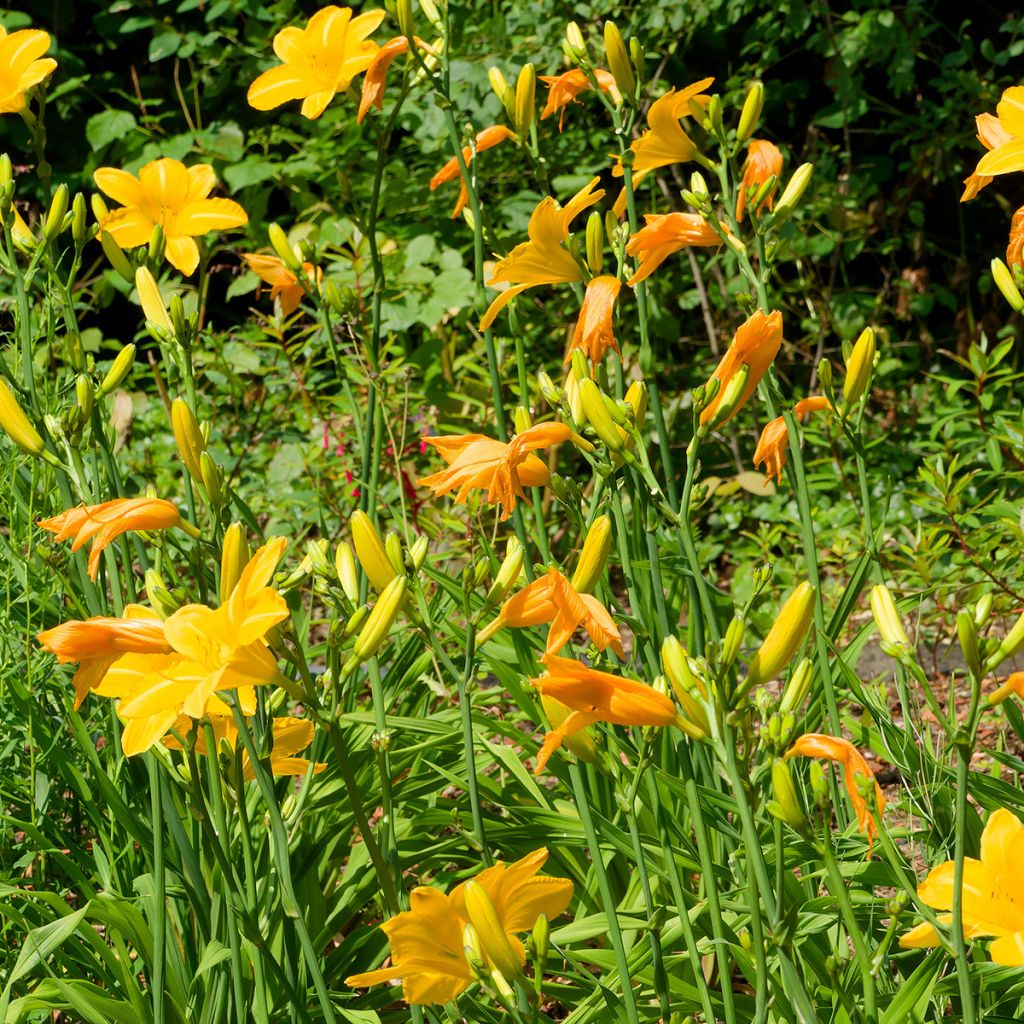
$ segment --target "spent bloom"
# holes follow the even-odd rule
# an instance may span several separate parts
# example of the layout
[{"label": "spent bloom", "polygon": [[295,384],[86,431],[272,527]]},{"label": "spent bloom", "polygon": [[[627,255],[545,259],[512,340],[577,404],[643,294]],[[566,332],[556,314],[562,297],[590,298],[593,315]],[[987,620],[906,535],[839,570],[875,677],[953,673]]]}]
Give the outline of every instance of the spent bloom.
[{"label": "spent bloom", "polygon": [[[991,814],[982,833],[980,859],[965,857],[963,868],[961,914],[964,934],[967,939],[995,937],[989,951],[993,963],[1014,967],[1024,966],[1024,884],[1020,868],[1024,854],[1024,826],[1010,810],[999,808]],[[932,869],[916,890],[919,899],[931,908],[944,912],[938,918],[941,925],[952,925],[955,887],[955,861],[950,860]],[[902,936],[899,944],[901,948],[925,948],[939,946],[939,934],[931,923],[923,922]]]},{"label": "spent bloom", "polygon": [[551,197],[545,197],[535,208],[528,226],[529,240],[516,246],[509,255],[497,263],[488,286],[508,285],[493,301],[481,321],[481,329],[489,328],[501,310],[520,293],[535,285],[580,282],[584,279],[582,267],[563,244],[568,240],[570,223],[579,213],[597,203],[604,195],[604,190],[596,188],[599,178],[594,178],[562,207]]},{"label": "spent bloom", "polygon": [[212,166],[202,163],[188,167],[176,159],[162,158],[143,165],[137,178],[127,171],[110,167],[99,167],[94,174],[95,183],[104,194],[122,205],[108,213],[100,223],[101,231],[108,233],[123,250],[149,244],[155,226],[161,225],[166,241],[166,258],[174,267],[187,276],[193,274],[199,263],[199,251],[195,238],[211,232],[245,225],[249,219],[239,203],[223,198],[208,198],[217,181]]},{"label": "spent bloom", "polygon": [[249,87],[247,97],[249,104],[257,110],[266,111],[295,100],[302,100],[301,114],[309,119],[319,118],[336,94],[345,90],[356,76],[368,69],[380,48],[368,36],[378,28],[385,16],[384,10],[370,10],[353,17],[353,9],[330,5],[312,15],[304,29],[292,26],[279,31],[273,41],[274,52],[282,63],[261,74]]},{"label": "spent bloom", "polygon": [[[388,72],[393,61],[397,56],[408,52],[408,37],[400,36],[388,41],[378,49],[367,68],[363,81],[359,107],[357,115],[357,123],[361,123],[371,107],[382,109],[384,89]],[[417,37],[413,37],[416,47],[429,53],[433,53],[435,49]]]},{"label": "spent bloom", "polygon": [[92,540],[88,565],[89,576],[93,579],[98,575],[101,552],[113,541],[127,531],[165,529],[178,527],[194,535],[196,529],[182,519],[177,509],[171,502],[159,498],[141,497],[129,499],[116,499],[92,506],[82,505],[40,522],[39,526],[55,535],[58,542],[74,537],[72,551],[76,551]]},{"label": "spent bloom", "polygon": [[472,489],[487,489],[487,502],[502,505],[502,519],[506,519],[515,508],[516,500],[525,496],[523,488],[529,486],[544,486],[550,478],[548,467],[532,452],[572,439],[573,434],[565,424],[549,423],[534,426],[516,435],[507,443],[479,434],[422,438],[423,442],[436,448],[448,464],[447,469],[420,479],[417,484],[431,488],[437,497],[457,490],[455,501],[463,504]]},{"label": "spent bloom", "polygon": [[669,255],[692,246],[704,247],[722,245],[722,237],[698,214],[674,212],[665,215],[645,214],[645,226],[629,237],[626,249],[627,254],[638,258],[640,265],[628,283],[632,286],[649,277]]},{"label": "spent bloom", "polygon": [[1024,170],[1024,86],[1015,86],[1005,90],[997,107],[997,114],[983,113],[976,117],[977,138],[988,151],[980,160],[974,172],[964,180],[965,189],[960,201],[965,202],[972,199],[998,175]]},{"label": "spent bloom", "polygon": [[588,284],[570,345],[564,361],[567,365],[571,361],[573,352],[578,349],[582,350],[594,364],[598,363],[610,349],[621,352],[613,334],[613,314],[622,284],[615,276],[601,275],[592,279]]},{"label": "spent bloom", "polygon": [[[271,286],[270,294],[271,302],[280,299],[282,315],[286,317],[296,310],[307,292],[307,288],[295,273],[288,268],[280,257],[267,254],[243,253],[242,257],[250,269],[264,282]],[[302,266],[307,279],[321,283],[323,276],[323,270],[305,261]]]},{"label": "spent bloom", "polygon": [[[549,88],[546,104],[541,114],[541,119],[545,119],[555,113],[559,113],[559,132],[563,127],[565,112],[568,106],[575,101],[579,94],[592,88],[591,83],[583,71],[577,68],[556,76],[540,76],[540,80]],[[610,94],[615,105],[621,104],[621,96],[611,73],[602,69],[594,69],[595,78],[601,90]]]},{"label": "spent bloom", "polygon": [[[488,127],[478,133],[473,144],[462,147],[462,158],[468,169],[476,154],[492,148],[507,139],[516,137],[509,127],[495,124]],[[456,178],[460,178],[460,192],[451,216],[456,219],[467,204],[469,199],[466,183],[461,177],[458,159],[453,157],[431,178],[429,187],[431,191]]]},{"label": "spent bloom", "polygon": [[[756,190],[774,176],[777,183],[782,170],[783,160],[782,154],[774,144],[765,140],[752,140],[749,144],[737,201],[736,216],[738,221],[742,221],[747,207],[748,192],[752,189]],[[760,213],[765,206],[772,209],[774,188],[762,199],[754,213]]]},{"label": "spent bloom", "polygon": [[525,962],[525,950],[518,936],[532,929],[541,915],[554,919],[566,909],[574,893],[571,881],[538,874],[549,853],[543,847],[510,864],[499,861],[447,894],[437,888],[419,885],[410,892],[410,909],[394,916],[380,925],[390,941],[391,966],[348,977],[346,985],[360,987],[401,979],[404,1001],[413,1005],[449,1003],[471,985],[476,976],[467,956],[465,935],[468,929],[478,939],[480,949],[489,967],[516,974]]},{"label": "spent bloom", "polygon": [[9,33],[0,25],[0,113],[18,113],[26,107],[26,93],[50,75],[57,67],[56,61],[43,56],[50,47],[50,34],[40,30],[26,29]]},{"label": "spent bloom", "polygon": [[[768,423],[762,431],[753,457],[753,464],[755,468],[763,463],[765,470],[766,485],[774,477],[780,483],[788,452],[788,431],[784,416],[779,416]],[[797,401],[792,410],[794,417],[799,419],[810,413],[830,409],[828,400],[820,395]]]}]

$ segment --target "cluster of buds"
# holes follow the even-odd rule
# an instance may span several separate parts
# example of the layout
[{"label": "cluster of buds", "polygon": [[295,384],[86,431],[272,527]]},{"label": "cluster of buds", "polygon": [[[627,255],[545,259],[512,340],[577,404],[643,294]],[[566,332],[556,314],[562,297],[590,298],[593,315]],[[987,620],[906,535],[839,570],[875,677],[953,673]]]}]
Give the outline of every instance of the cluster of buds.
[{"label": "cluster of buds", "polygon": [[179,454],[192,480],[201,486],[214,510],[222,508],[226,499],[223,471],[207,450],[210,436],[210,425],[207,421],[201,424],[184,398],[178,397],[171,404],[171,424]]}]

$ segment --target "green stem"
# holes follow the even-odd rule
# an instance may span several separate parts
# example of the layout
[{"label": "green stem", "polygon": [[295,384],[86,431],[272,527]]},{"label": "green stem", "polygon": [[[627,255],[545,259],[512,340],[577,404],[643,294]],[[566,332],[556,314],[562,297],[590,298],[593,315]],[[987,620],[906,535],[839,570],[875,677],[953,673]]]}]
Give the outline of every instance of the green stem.
[{"label": "green stem", "polygon": [[964,897],[963,888],[965,853],[967,798],[967,784],[971,751],[969,746],[957,744],[957,771],[955,801],[955,832],[952,922],[952,940],[957,962],[957,982],[960,995],[963,1024],[976,1024],[977,1016],[969,969],[969,963],[963,925],[963,909]]},{"label": "green stem", "polygon": [[151,984],[154,1024],[164,1024],[166,1017],[165,992],[166,950],[166,898],[165,853],[163,827],[162,788],[155,757],[151,756],[148,761],[150,787],[153,848],[153,871],[152,882],[154,906],[153,941],[153,958]]}]

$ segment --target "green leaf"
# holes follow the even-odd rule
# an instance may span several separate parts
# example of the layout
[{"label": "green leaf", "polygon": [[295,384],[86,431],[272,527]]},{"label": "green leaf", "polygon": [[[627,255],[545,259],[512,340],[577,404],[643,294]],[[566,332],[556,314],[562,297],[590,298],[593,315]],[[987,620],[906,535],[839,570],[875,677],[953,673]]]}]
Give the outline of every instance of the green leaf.
[{"label": "green leaf", "polygon": [[155,62],[178,53],[183,38],[176,32],[169,30],[164,30],[158,34],[151,40],[148,52],[148,57],[151,62]]},{"label": "green leaf", "polygon": [[136,119],[130,112],[122,110],[108,109],[92,116],[86,124],[86,136],[91,147],[95,150],[100,150],[112,142],[123,137],[133,131],[136,126]]}]

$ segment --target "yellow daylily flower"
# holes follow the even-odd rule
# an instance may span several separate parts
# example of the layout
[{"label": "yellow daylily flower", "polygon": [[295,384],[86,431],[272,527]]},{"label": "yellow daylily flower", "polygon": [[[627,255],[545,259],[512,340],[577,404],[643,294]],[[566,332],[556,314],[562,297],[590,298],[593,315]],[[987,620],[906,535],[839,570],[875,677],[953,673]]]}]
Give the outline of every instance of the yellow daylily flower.
[{"label": "yellow daylily flower", "polygon": [[965,189],[960,201],[965,202],[972,199],[998,175],[1024,170],[1024,86],[1015,86],[1005,90],[997,107],[997,115],[983,113],[976,118],[977,137],[988,151],[980,160],[974,172],[964,180]]},{"label": "yellow daylily flower", "polygon": [[26,92],[49,76],[58,67],[55,59],[42,57],[50,47],[50,34],[40,30],[20,30],[10,34],[0,25],[0,113],[18,113],[26,107]]}]

